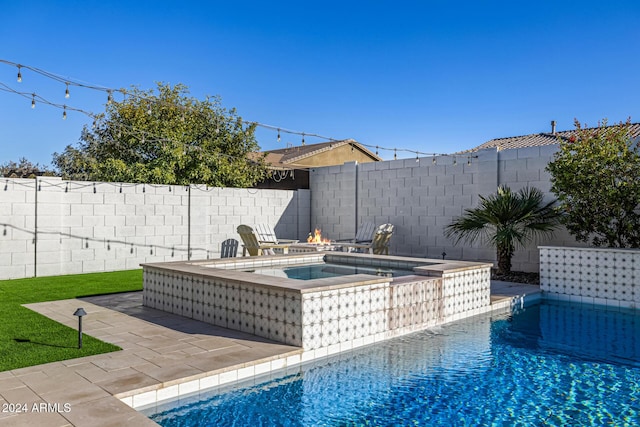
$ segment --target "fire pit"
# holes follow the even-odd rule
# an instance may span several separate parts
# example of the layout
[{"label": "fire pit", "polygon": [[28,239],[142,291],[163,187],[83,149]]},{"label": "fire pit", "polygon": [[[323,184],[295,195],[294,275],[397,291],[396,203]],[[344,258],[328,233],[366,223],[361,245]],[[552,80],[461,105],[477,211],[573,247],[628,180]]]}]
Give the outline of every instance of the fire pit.
[{"label": "fire pit", "polygon": [[306,244],[305,242],[289,245],[289,253],[301,253],[323,251],[333,251],[341,249],[341,246],[337,245],[329,239],[322,237],[321,229],[316,228],[314,231],[309,233]]}]

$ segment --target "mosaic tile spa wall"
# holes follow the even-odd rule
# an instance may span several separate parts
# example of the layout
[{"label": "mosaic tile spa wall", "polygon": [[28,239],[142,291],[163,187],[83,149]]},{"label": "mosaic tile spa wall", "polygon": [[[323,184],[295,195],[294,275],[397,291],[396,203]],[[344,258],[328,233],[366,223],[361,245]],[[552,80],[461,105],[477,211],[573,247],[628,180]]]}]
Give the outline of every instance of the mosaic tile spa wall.
[{"label": "mosaic tile spa wall", "polygon": [[546,298],[572,300],[595,304],[640,309],[640,250],[604,248],[587,248],[553,247],[540,247],[540,286]]}]

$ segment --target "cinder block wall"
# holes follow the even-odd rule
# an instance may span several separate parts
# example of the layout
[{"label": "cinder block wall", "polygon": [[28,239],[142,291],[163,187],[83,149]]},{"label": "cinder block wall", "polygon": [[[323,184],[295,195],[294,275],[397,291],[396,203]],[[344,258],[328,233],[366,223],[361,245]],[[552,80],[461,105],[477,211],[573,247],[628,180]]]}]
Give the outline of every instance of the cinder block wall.
[{"label": "cinder block wall", "polygon": [[[358,224],[369,221],[379,224],[389,222],[397,226],[390,246],[393,254],[437,258],[472,260],[495,262],[494,249],[481,245],[455,244],[444,236],[444,228],[467,209],[478,205],[478,195],[492,195],[501,184],[517,190],[525,186],[535,186],[546,192],[551,200],[549,175],[544,169],[557,149],[556,145],[499,151],[493,149],[480,151],[472,156],[439,156],[434,164],[430,158],[413,159],[313,168],[310,174],[310,190],[295,191],[172,186],[64,181],[55,178],[21,179],[3,179],[0,190],[0,279],[116,270],[137,268],[140,263],[187,259],[189,251],[192,259],[219,258],[221,243],[228,238],[239,239],[235,230],[238,224],[272,224],[280,237],[304,240],[312,228],[321,228],[326,238],[337,239],[354,237]],[[538,245],[581,246],[563,229],[553,239],[535,242],[525,249],[517,251],[512,262],[514,270],[537,271],[539,262]]]},{"label": "cinder block wall", "polygon": [[[360,164],[348,163],[344,165],[312,169],[310,176],[310,187],[312,195],[311,223],[327,231],[327,238],[340,239],[354,237],[357,224],[369,221],[377,225],[389,222],[396,226],[391,243],[391,253],[400,255],[438,258],[454,259],[496,262],[495,250],[482,244],[468,245],[462,242],[457,245],[444,236],[444,228],[468,209],[478,206],[479,195],[486,196],[496,192],[499,185],[506,185],[516,191],[526,186],[534,186],[541,189],[551,201],[549,174],[544,170],[558,146],[550,146],[498,151],[494,149],[483,150],[471,156],[437,156],[434,163],[432,158],[408,159]],[[537,244],[576,245],[575,240],[563,229],[552,239],[532,243],[528,248],[517,251],[513,259],[513,269],[521,271],[538,271],[539,257]]]},{"label": "cinder block wall", "polygon": [[0,194],[0,279],[134,269],[141,263],[191,259],[219,258],[222,241],[229,239],[240,240],[235,228],[241,224],[271,224],[282,238],[305,238],[309,228],[310,190],[291,191],[226,188],[212,188],[198,185],[184,186],[64,181],[58,178],[45,177],[36,179],[4,179]]}]

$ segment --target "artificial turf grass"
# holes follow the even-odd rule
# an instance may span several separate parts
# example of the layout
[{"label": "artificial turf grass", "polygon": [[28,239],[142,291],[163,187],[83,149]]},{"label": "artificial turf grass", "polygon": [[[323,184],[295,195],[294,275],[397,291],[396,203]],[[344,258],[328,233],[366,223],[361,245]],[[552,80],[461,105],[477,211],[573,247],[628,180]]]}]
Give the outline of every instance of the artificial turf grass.
[{"label": "artificial turf grass", "polygon": [[142,270],[128,270],[128,271],[8,280],[0,281],[0,371],[9,370],[46,363],[120,350],[117,346],[103,342],[87,335],[83,335],[83,348],[78,350],[78,331],[63,325],[22,306],[24,304],[67,299],[93,295],[142,290]]}]

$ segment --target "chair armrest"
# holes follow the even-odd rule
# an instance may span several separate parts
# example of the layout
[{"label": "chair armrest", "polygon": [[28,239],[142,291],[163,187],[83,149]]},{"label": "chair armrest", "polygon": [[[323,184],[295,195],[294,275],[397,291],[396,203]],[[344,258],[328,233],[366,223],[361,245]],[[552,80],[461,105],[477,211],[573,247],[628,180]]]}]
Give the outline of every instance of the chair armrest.
[{"label": "chair armrest", "polygon": [[287,248],[291,245],[289,244],[284,244],[268,243],[262,244],[261,242],[260,247],[262,249],[280,249],[278,248],[285,249]]},{"label": "chair armrest", "polygon": [[278,239],[278,243],[281,244],[294,244],[299,243],[299,240],[293,239]]}]

